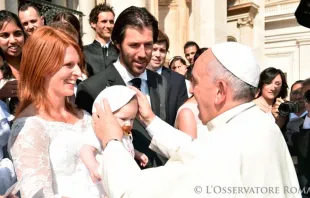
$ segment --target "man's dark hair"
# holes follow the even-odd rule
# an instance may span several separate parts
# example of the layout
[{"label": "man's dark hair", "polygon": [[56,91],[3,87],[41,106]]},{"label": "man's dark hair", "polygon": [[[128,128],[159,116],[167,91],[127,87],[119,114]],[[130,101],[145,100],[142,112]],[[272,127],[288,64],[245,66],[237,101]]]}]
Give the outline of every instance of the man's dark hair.
[{"label": "man's dark hair", "polygon": [[303,80],[297,80],[297,81],[293,83],[291,87],[291,90],[292,92],[292,88],[297,84],[301,84],[305,81]]},{"label": "man's dark hair", "polygon": [[184,52],[186,48],[187,50],[188,47],[195,46],[196,47],[196,51],[197,50],[200,48],[198,44],[196,42],[192,41],[189,41],[185,43],[184,48]]},{"label": "man's dark hair", "polygon": [[156,43],[158,35],[158,22],[154,16],[148,12],[146,8],[141,8],[133,6],[126,8],[123,12],[121,12],[116,21],[113,29],[111,38],[113,42],[115,45],[120,44],[123,42],[125,35],[125,31],[127,27],[133,27],[141,29],[145,27],[152,27],[153,33],[153,42]]},{"label": "man's dark hair", "polygon": [[165,42],[166,46],[166,51],[168,52],[169,50],[170,42],[168,37],[163,31],[159,29],[158,32],[157,43],[161,42]]},{"label": "man's dark hair", "polygon": [[35,9],[39,16],[42,16],[40,10],[39,9],[35,4],[31,3],[27,3],[23,5],[19,8],[18,12],[19,11],[25,11],[29,9],[27,8],[31,8],[30,7],[34,9]]},{"label": "man's dark hair", "polygon": [[98,5],[94,7],[91,11],[89,15],[89,21],[90,25],[92,23],[97,23],[98,21],[98,15],[102,12],[111,12],[115,17],[115,15],[113,7],[108,4],[98,4]]},{"label": "man's dark hair", "polygon": [[24,36],[25,42],[26,40],[28,36],[28,35],[25,31],[23,26],[20,21],[17,15],[14,13],[4,10],[0,10],[0,29],[2,29],[5,22],[12,22],[20,28]]},{"label": "man's dark hair", "polygon": [[302,85],[303,87],[306,86],[310,85],[310,78],[306,78],[308,79],[303,80]]},{"label": "man's dark hair", "polygon": [[194,56],[194,62],[196,62],[196,61],[201,54],[205,51],[209,49],[207,48],[202,48],[198,49]]}]

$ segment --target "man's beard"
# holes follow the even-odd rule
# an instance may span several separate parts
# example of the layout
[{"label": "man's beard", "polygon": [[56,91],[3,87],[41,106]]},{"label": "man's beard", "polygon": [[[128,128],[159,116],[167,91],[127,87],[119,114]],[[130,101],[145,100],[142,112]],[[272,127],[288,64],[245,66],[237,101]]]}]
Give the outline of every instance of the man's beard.
[{"label": "man's beard", "polygon": [[130,73],[135,77],[138,77],[139,76],[145,71],[147,64],[145,65],[144,70],[140,73],[138,73],[133,70],[133,66],[131,62],[130,61],[130,55],[124,51],[121,45],[120,46],[120,55],[122,62],[123,60],[124,65],[129,72]]}]

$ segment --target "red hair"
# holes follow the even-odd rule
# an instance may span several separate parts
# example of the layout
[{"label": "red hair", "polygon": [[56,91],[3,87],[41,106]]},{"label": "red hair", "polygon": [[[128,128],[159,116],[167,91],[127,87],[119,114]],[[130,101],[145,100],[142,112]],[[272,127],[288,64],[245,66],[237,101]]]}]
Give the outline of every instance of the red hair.
[{"label": "red hair", "polygon": [[[47,90],[45,86],[46,78],[47,75],[55,74],[64,64],[64,58],[66,49],[71,46],[77,51],[80,59],[80,67],[83,72],[85,68],[83,53],[75,40],[64,32],[47,26],[43,26],[36,30],[27,41],[23,49],[20,70],[20,79],[18,85],[19,98],[20,102],[16,110],[16,116],[17,118],[20,114],[28,105],[33,104],[37,109],[42,108],[50,115],[50,111],[51,103],[47,97]],[[68,111],[77,115],[77,110],[74,104],[70,103],[68,96],[65,100],[65,106]]]}]

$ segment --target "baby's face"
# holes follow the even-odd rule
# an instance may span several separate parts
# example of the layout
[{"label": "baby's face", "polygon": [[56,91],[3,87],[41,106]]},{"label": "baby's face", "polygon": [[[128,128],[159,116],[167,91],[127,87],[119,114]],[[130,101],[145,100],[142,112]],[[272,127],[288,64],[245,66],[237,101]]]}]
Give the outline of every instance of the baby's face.
[{"label": "baby's face", "polygon": [[136,98],[133,98],[132,100],[120,109],[118,111],[114,112],[114,116],[115,116],[118,122],[122,128],[124,132],[130,132],[133,126],[133,122],[135,118],[138,111],[138,103]]}]

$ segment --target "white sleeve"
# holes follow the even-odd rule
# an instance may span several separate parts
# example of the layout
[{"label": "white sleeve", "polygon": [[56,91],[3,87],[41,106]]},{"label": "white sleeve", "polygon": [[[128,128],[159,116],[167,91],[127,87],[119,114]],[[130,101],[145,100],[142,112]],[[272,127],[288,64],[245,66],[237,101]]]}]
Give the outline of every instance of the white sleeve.
[{"label": "white sleeve", "polygon": [[160,118],[156,117],[155,118],[147,128],[146,128],[149,134],[152,138],[152,139],[151,143],[149,147],[154,151],[168,158],[170,158],[171,154],[173,153],[182,145],[190,143],[192,140],[191,136],[187,135],[187,134],[176,129],[160,119]]},{"label": "white sleeve", "polygon": [[132,188],[133,180],[136,177],[141,173],[141,169],[140,169],[135,161],[120,141],[113,141],[113,140],[108,143],[107,147],[103,151],[102,165],[101,169],[103,174],[103,181],[104,188],[108,195],[108,197],[120,198],[130,189]]},{"label": "white sleeve", "polygon": [[94,147],[100,152],[102,152],[102,149],[101,144],[97,137],[96,138],[95,131],[94,133],[92,126],[90,129],[92,130],[87,131],[84,135],[84,140],[83,144],[89,145]]},{"label": "white sleeve", "polygon": [[52,197],[62,197],[59,195],[55,195],[52,188],[52,171],[49,158],[49,150],[50,138],[45,131],[43,124],[36,120],[29,118],[23,121],[16,120],[12,128],[11,135],[8,146],[12,157],[14,166],[16,171],[17,179],[20,180],[25,177],[29,177],[21,188],[21,195],[26,198],[31,197],[36,193],[41,190],[43,197],[51,198]]}]

